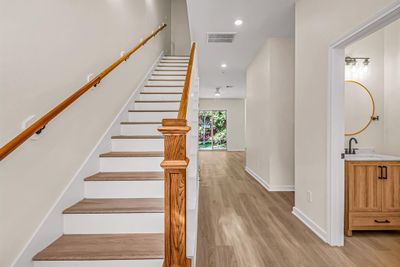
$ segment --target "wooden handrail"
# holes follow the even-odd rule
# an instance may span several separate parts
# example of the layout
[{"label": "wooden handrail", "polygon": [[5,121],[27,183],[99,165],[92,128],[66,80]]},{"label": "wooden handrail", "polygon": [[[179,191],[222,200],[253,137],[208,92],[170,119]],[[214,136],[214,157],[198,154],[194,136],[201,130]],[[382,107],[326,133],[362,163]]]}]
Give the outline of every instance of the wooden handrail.
[{"label": "wooden handrail", "polygon": [[34,134],[41,131],[49,122],[69,106],[73,103],[82,95],[93,87],[99,84],[104,77],[105,77],[123,62],[127,60],[130,56],[147,43],[150,39],[154,37],[168,25],[164,24],[154,32],[146,38],[111,65],[100,73],[95,78],[84,85],[78,90],[34,123],[29,127],[23,131],[4,146],[0,148],[0,161],[2,160],[22,144]]},{"label": "wooden handrail", "polygon": [[163,267],[191,267],[191,261],[186,255],[186,172],[189,162],[186,151],[186,137],[191,128],[187,124],[186,116],[188,104],[192,70],[196,46],[194,42],[191,49],[188,68],[179,111],[177,118],[169,119],[163,119],[162,123],[162,127],[158,129],[164,136],[164,159],[160,166],[164,169],[164,192],[165,190],[164,205],[165,234],[164,241],[164,262]]},{"label": "wooden handrail", "polygon": [[193,43],[191,49],[189,62],[183,91],[178,115],[177,119],[186,119],[187,110],[189,94],[191,79],[193,65],[195,52],[196,47],[196,43]]}]

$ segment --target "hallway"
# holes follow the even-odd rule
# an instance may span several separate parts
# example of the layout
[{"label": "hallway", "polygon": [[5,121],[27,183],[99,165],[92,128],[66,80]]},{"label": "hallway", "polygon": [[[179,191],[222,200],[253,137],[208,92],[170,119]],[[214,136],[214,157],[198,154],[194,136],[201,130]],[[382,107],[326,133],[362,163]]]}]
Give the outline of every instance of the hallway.
[{"label": "hallway", "polygon": [[353,237],[347,238],[345,248],[333,248],[324,243],[316,236],[291,213],[295,196],[291,192],[279,193],[272,193],[268,192],[244,171],[245,157],[243,152],[200,152],[201,179],[200,186],[199,225],[197,255],[197,267],[233,267],[296,266],[400,266],[400,232],[355,232]]}]

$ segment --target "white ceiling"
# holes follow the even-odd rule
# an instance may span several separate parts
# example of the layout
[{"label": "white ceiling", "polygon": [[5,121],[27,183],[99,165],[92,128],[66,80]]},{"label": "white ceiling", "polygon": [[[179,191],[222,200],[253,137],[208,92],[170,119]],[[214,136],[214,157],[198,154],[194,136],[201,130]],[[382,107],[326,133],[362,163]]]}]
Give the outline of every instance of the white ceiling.
[{"label": "white ceiling", "polygon": [[[246,71],[247,67],[267,38],[272,37],[281,37],[294,36],[294,4],[295,0],[187,0],[191,34],[194,41],[197,42],[198,50],[200,74],[200,98],[215,98],[215,87],[222,87],[220,98],[245,98]],[[237,36],[232,44],[207,44],[207,32],[237,32]],[[239,18],[243,20],[243,25],[239,26],[234,26],[234,21]],[[221,67],[222,62],[228,65],[223,75]],[[228,85],[233,85],[233,88],[223,88]]]}]

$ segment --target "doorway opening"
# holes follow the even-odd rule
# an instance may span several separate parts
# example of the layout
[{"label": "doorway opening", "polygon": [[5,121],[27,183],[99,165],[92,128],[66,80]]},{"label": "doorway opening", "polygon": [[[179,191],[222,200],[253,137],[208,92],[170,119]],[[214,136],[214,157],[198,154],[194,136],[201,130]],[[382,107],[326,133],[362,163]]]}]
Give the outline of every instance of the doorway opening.
[{"label": "doorway opening", "polygon": [[227,110],[201,110],[199,113],[199,150],[227,150]]},{"label": "doorway opening", "polygon": [[[347,63],[345,49],[356,42],[367,37],[400,18],[400,3],[396,2],[360,26],[331,45],[329,51],[330,55],[330,69],[329,78],[330,84],[328,94],[328,152],[327,156],[328,176],[327,191],[328,195],[327,220],[328,224],[327,231],[327,240],[330,245],[335,246],[344,246],[344,231],[345,197],[345,183],[344,152],[345,135],[346,131],[345,122],[345,67]],[[372,114],[371,119],[375,120],[376,116]]]}]

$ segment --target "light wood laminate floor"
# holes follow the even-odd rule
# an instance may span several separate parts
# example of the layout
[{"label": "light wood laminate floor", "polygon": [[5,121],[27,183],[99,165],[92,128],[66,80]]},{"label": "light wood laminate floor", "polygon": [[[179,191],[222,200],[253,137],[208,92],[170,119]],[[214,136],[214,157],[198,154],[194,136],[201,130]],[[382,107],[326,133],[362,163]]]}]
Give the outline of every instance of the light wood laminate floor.
[{"label": "light wood laminate floor", "polygon": [[340,248],[328,246],[316,236],[291,213],[294,202],[294,193],[268,192],[244,171],[244,152],[200,152],[201,173],[199,214],[199,225],[197,255],[197,267],[250,267],[281,266],[285,267],[296,266],[325,266],[400,267],[400,232],[354,232],[354,236],[345,239],[345,246]]}]

